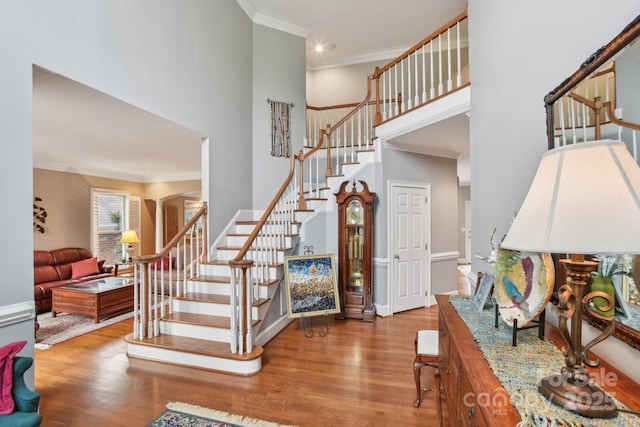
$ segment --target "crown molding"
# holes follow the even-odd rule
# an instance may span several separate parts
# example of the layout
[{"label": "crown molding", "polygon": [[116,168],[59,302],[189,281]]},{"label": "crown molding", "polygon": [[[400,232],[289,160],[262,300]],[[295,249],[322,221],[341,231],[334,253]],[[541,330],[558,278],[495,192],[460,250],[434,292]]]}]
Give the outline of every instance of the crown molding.
[{"label": "crown molding", "polygon": [[79,174],[126,181],[142,183],[172,182],[194,180],[201,180],[201,173],[195,172],[162,175],[162,174],[143,175],[127,173],[98,168],[86,167],[81,167],[42,160],[33,159],[33,168],[36,168],[61,172]]}]

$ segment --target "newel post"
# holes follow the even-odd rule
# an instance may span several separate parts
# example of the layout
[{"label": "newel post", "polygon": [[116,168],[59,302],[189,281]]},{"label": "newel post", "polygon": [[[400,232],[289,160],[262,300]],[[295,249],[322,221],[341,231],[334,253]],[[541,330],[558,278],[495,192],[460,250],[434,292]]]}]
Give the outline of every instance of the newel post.
[{"label": "newel post", "polygon": [[325,173],[325,177],[327,177],[327,178],[332,175],[331,160],[331,141],[330,126],[328,123],[326,127],[327,128],[326,130],[322,130],[325,136],[326,136],[327,156],[327,164]]},{"label": "newel post", "polygon": [[376,125],[380,124],[382,120],[380,104],[380,76],[379,67],[376,67],[373,76],[375,80],[375,90],[376,94],[374,124]]},{"label": "newel post", "polygon": [[306,210],[306,202],[304,196],[304,162],[305,158],[303,150],[301,149],[298,156],[300,176],[299,191],[298,208],[301,210]]},{"label": "newel post", "polygon": [[[252,334],[250,330],[251,320],[251,280],[250,268],[255,264],[253,260],[242,259],[229,261],[229,265],[232,270],[232,276],[241,280],[232,280],[231,299],[231,319],[232,338],[231,349],[232,353],[247,353],[252,351]],[[239,268],[240,274],[236,274]]]}]

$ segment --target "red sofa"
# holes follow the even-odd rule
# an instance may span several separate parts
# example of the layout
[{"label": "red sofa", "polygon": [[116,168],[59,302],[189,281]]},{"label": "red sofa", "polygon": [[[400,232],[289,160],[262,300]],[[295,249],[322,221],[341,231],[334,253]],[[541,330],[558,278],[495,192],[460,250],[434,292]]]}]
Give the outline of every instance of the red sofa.
[{"label": "red sofa", "polygon": [[90,251],[82,248],[63,248],[50,251],[34,250],[34,297],[36,308],[38,314],[51,311],[52,303],[52,288],[85,281],[111,276],[113,267],[103,267],[104,261],[97,261]]}]

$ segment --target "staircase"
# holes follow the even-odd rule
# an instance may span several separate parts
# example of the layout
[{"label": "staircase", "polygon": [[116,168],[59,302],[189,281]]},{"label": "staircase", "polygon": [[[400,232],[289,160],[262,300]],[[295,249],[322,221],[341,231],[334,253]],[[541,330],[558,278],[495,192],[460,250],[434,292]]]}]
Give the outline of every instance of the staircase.
[{"label": "staircase", "polygon": [[[321,125],[306,151],[291,155],[289,174],[265,211],[239,211],[212,245],[208,245],[206,228],[207,204],[203,206],[181,231],[159,254],[134,258],[135,272],[134,331],[126,337],[127,353],[131,357],[240,375],[252,375],[261,371],[263,346],[289,324],[284,295],[284,260],[287,255],[298,254],[299,233],[319,211],[332,210],[335,203],[333,195],[343,181],[356,179],[366,167],[380,162],[380,143],[374,136],[374,125],[384,124],[397,117],[402,117],[469,84],[461,80],[462,64],[460,60],[461,40],[459,26],[466,23],[466,11],[382,69],[377,69],[368,79],[368,97],[333,125],[317,120]],[[396,71],[412,63],[408,69],[418,71],[417,60],[426,61],[428,48],[453,33],[455,49],[447,54],[450,59],[457,49],[457,84],[452,83],[452,70],[448,69],[448,84],[434,84],[432,77],[429,91],[427,77],[415,78],[415,85],[407,84],[408,93],[391,96],[391,87],[405,89],[404,81],[399,83],[392,80],[405,75]],[[369,101],[374,86],[377,99]],[[423,72],[430,68],[422,65]]]},{"label": "staircase", "polygon": [[[127,355],[131,357],[242,375],[253,375],[261,370],[262,348],[259,344],[244,352],[233,352],[232,308],[233,270],[231,265],[256,228],[262,212],[243,211],[238,213],[220,238],[211,246],[215,248],[209,259],[199,257],[186,269],[185,280],[172,282],[171,295],[159,295],[150,316],[144,318],[153,320],[140,321],[138,328],[147,330],[126,335]],[[260,252],[275,252],[273,260],[260,267],[261,271],[253,273],[252,288],[255,295],[251,305],[251,320],[250,333],[255,343],[265,343],[290,323],[285,313],[278,312],[281,305],[277,302],[271,316],[278,319],[267,326],[264,322],[276,298],[282,298],[281,290],[284,286],[284,258],[295,253],[300,228],[317,213],[327,208],[327,199],[344,179],[353,175],[365,165],[374,161],[374,149],[360,151],[357,156],[361,161],[351,162],[343,168],[343,174],[332,176],[317,197],[308,197],[307,209],[294,211],[294,219],[291,224],[277,223],[269,224],[271,236],[282,235],[281,243],[274,247],[268,244],[275,239],[267,234],[258,234],[256,241],[260,244],[251,251],[251,256],[258,259],[266,255]],[[149,301],[153,300],[157,282],[157,290],[168,286],[167,269],[148,270],[162,260],[160,255],[144,260],[140,257],[134,259],[139,270],[136,274],[140,282],[151,279],[148,287],[152,290]],[[153,275],[157,270],[164,279],[164,283],[159,283],[160,279]],[[147,271],[144,276],[139,273],[143,270]],[[178,272],[178,277],[185,274]]]}]

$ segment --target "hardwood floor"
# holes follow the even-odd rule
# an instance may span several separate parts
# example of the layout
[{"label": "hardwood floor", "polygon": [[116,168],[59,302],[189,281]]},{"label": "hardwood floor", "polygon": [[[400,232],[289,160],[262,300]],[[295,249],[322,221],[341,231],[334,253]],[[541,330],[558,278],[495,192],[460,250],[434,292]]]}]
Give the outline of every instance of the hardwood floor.
[{"label": "hardwood floor", "polygon": [[[263,370],[255,376],[244,377],[127,358],[124,336],[132,330],[132,321],[128,320],[54,346],[46,350],[35,350],[35,388],[42,393],[40,408],[44,426],[143,426],[162,413],[168,402],[179,401],[286,424],[305,426],[437,426],[434,392],[428,391],[420,408],[412,407],[416,395],[412,369],[416,329],[437,329],[437,305],[378,318],[372,323],[355,320],[328,320],[329,333],[321,338],[317,333],[318,323],[313,325],[316,333],[311,339],[304,336],[300,320],[295,320],[282,332],[264,347]],[[432,369],[425,367],[423,384],[431,384]],[[463,276],[459,281],[460,292],[465,294],[466,281]]]}]

